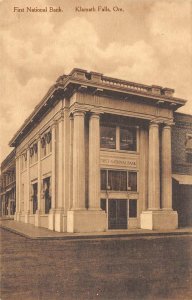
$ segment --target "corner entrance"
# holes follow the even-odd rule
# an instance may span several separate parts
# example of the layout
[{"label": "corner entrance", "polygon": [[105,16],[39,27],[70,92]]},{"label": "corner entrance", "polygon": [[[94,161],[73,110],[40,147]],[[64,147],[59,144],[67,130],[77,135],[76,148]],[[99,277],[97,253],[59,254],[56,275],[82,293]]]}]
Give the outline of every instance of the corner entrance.
[{"label": "corner entrance", "polygon": [[114,199],[110,199],[108,202],[108,228],[111,229],[127,229],[127,202],[126,200]]}]

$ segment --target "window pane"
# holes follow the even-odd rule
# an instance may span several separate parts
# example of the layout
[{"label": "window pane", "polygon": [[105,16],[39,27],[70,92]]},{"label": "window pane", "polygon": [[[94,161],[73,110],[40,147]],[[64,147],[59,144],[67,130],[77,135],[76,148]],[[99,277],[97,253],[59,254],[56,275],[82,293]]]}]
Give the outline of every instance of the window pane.
[{"label": "window pane", "polygon": [[110,190],[119,191],[126,191],[127,189],[127,172],[125,171],[108,171],[108,185]]},{"label": "window pane", "polygon": [[117,149],[116,148],[116,127],[101,126],[100,131],[100,144],[101,148]]},{"label": "window pane", "polygon": [[129,172],[128,175],[128,190],[133,191],[137,191],[137,173],[135,172]]},{"label": "window pane", "polygon": [[101,190],[106,190],[107,188],[107,171],[105,170],[101,170]]},{"label": "window pane", "polygon": [[136,128],[120,128],[120,150],[123,150],[136,151]]},{"label": "window pane", "polygon": [[130,201],[129,199],[129,217],[133,217],[133,218],[137,217],[137,200],[135,200],[131,199]]},{"label": "window pane", "polygon": [[101,199],[100,201],[100,205],[101,209],[105,211],[106,213],[106,199]]}]

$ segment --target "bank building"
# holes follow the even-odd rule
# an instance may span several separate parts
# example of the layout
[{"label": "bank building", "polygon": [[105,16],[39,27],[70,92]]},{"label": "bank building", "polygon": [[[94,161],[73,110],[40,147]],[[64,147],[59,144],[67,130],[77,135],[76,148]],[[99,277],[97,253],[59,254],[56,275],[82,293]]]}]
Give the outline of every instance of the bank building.
[{"label": "bank building", "polygon": [[[174,229],[178,227],[178,213],[173,206],[172,180],[175,180],[175,187],[182,179],[187,180],[191,191],[192,177],[191,169],[192,165],[192,126],[184,144],[188,147],[189,170],[188,175],[172,174],[172,158],[171,139],[174,122],[175,111],[187,102],[174,96],[174,90],[154,85],[150,86],[107,77],[100,73],[90,72],[80,69],[74,69],[67,75],[60,76],[44,97],[14,136],[10,142],[10,146],[15,147],[16,159],[16,210],[14,218],[18,221],[32,224],[38,227],[43,227],[60,232],[99,232],[116,229],[128,229],[137,228],[162,230],[167,229]],[[177,135],[174,140],[177,146]]]}]

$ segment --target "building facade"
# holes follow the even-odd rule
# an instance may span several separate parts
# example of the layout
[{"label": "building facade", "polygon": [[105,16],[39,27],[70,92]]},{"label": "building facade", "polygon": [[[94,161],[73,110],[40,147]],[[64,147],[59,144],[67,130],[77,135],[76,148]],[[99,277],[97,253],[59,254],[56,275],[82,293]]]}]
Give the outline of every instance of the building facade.
[{"label": "building facade", "polygon": [[174,90],[157,86],[151,86],[134,83],[104,76],[102,74],[78,69],[73,69],[70,74],[61,76],[51,88],[10,142],[10,146],[15,147],[16,151],[16,177],[17,187],[15,220],[32,224],[61,232],[82,232],[103,231],[113,229],[141,228],[148,229],[173,229],[178,227],[178,216],[177,211],[173,210],[172,199],[172,187],[171,132],[174,121],[174,111],[184,105],[186,101],[173,96]]},{"label": "building facade", "polygon": [[2,163],[1,165],[0,186],[0,216],[3,217],[13,218],[14,214],[15,214],[16,198],[16,188],[15,167],[15,150],[13,150],[5,159]]},{"label": "building facade", "polygon": [[180,227],[185,226],[192,226],[192,116],[180,113],[174,113],[174,120],[175,124],[172,131],[172,160],[173,194],[173,207],[178,213],[178,224]]}]

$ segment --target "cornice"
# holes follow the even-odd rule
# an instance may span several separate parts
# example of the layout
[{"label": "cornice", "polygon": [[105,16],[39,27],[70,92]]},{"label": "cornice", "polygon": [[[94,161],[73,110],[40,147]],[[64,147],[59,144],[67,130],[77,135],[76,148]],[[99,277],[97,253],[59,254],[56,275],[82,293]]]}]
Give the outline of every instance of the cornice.
[{"label": "cornice", "polygon": [[45,96],[35,108],[34,110],[16,133],[9,143],[10,146],[17,146],[20,142],[28,133],[35,124],[59,101],[64,98],[70,98],[73,94],[78,91],[82,93],[86,92],[95,95],[108,95],[121,99],[126,99],[130,97],[135,97],[136,101],[143,101],[150,102],[151,105],[156,105],[169,106],[169,109],[175,110],[185,104],[186,100],[174,97],[173,96],[174,89],[164,88],[160,86],[150,85],[152,86],[127,81],[105,76],[100,73],[94,72],[88,72],[85,70],[75,68],[67,75],[63,75],[59,77],[54,85],[50,88]]}]

